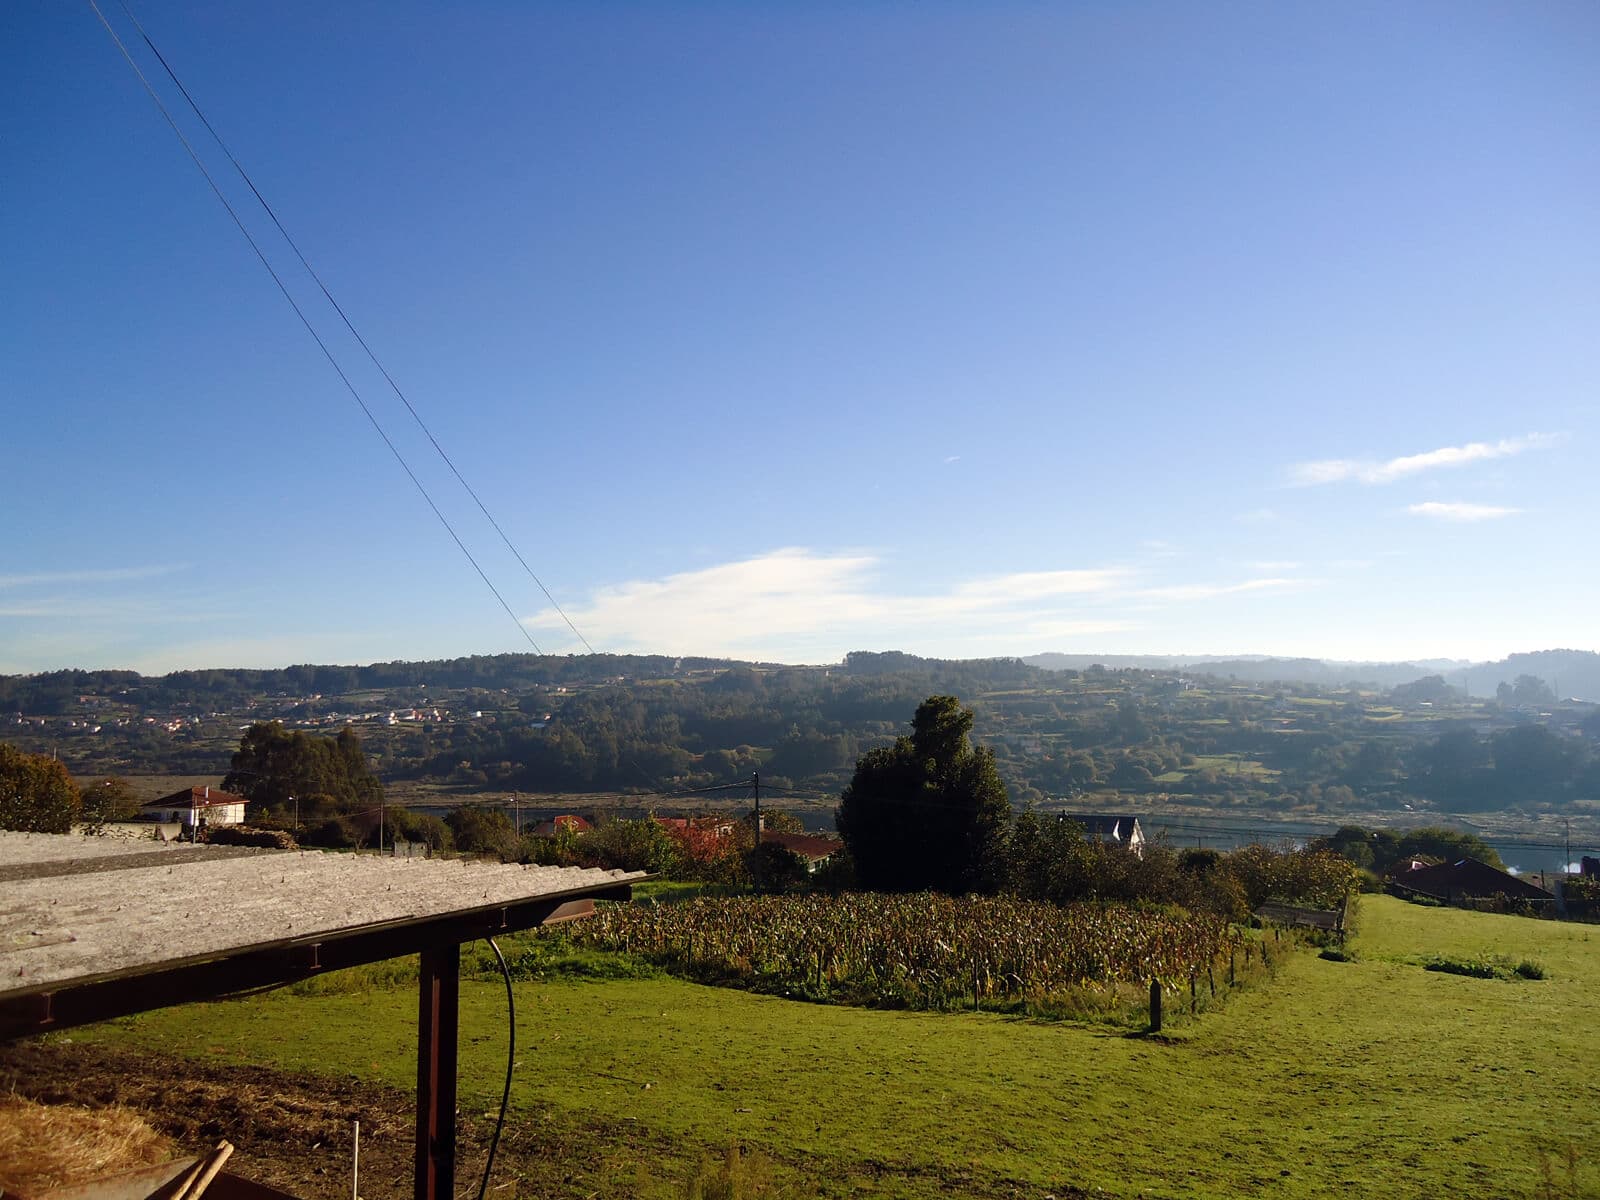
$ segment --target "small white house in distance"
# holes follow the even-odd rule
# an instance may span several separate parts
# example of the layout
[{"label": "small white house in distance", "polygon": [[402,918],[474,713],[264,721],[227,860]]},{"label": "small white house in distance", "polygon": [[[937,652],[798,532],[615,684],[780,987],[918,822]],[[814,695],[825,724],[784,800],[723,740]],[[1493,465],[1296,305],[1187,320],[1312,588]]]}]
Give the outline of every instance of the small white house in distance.
[{"label": "small white house in distance", "polygon": [[142,806],[141,813],[148,820],[177,822],[188,828],[243,824],[246,802],[244,797],[203,786],[185,789]]}]

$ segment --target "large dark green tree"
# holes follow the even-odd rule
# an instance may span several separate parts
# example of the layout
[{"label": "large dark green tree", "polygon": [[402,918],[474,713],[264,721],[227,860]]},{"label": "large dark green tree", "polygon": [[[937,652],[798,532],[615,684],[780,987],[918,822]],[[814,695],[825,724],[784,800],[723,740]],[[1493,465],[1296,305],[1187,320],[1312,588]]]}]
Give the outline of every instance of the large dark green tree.
[{"label": "large dark green tree", "polygon": [[900,891],[931,889],[954,893],[996,890],[1002,879],[1004,845],[1011,807],[990,750],[969,744],[974,714],[951,695],[929,697],[916,709],[911,734],[861,757],[836,812],[837,825],[852,855],[860,885],[871,890]]},{"label": "large dark green tree", "polygon": [[64,765],[51,756],[25,753],[8,744],[0,743],[0,829],[64,834],[70,830],[79,813],[81,802],[79,790]]},{"label": "large dark green tree", "polygon": [[358,736],[348,727],[334,737],[309,735],[299,730],[290,731],[277,722],[256,722],[245,732],[222,786],[274,811],[285,812],[297,797],[308,814],[321,804],[341,813],[376,808],[382,799],[382,786],[371,771]]}]

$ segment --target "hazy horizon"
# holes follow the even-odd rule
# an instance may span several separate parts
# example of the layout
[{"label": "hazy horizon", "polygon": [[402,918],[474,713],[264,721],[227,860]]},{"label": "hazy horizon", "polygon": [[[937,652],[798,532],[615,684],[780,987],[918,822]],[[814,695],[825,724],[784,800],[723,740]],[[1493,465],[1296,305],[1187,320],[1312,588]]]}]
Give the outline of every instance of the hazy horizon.
[{"label": "hazy horizon", "polygon": [[[1411,665],[1458,669],[1501,662],[1516,655],[1552,652],[1600,653],[1568,647],[1543,647],[1514,650],[1490,659],[1475,659],[1414,656],[1393,659],[1341,658],[1322,655],[1277,655],[1253,651],[1201,652],[1157,652],[1074,650],[1046,650],[1023,654],[956,657],[926,654],[901,646],[870,647],[857,645],[844,653],[863,651],[873,653],[900,652],[922,658],[952,661],[998,658],[1029,660],[1057,655],[1077,659],[1125,659],[1182,660],[1187,663],[1245,661],[1314,661],[1334,665],[1392,666]],[[112,663],[83,664],[71,663],[29,671],[0,671],[3,675],[33,675],[68,670],[137,670],[141,675],[155,676],[190,670],[278,670],[299,666],[366,667],[389,662],[429,662],[474,657],[464,654],[374,659],[305,659],[275,662],[221,662],[187,663],[149,671]],[[832,659],[741,658],[733,656],[687,652],[679,654],[642,650],[617,653],[678,658],[705,658],[784,667],[834,667],[842,664],[844,654]],[[495,655],[532,653],[513,649],[488,652]],[[580,656],[589,652],[580,649],[573,653]]]}]

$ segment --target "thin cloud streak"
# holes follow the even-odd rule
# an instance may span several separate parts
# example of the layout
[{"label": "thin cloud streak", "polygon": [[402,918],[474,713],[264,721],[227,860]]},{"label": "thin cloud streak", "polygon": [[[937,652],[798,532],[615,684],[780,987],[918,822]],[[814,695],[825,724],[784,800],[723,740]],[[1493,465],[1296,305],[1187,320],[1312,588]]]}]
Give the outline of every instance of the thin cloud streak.
[{"label": "thin cloud streak", "polygon": [[1407,510],[1411,514],[1441,520],[1457,522],[1474,522],[1497,519],[1518,514],[1523,511],[1519,508],[1478,504],[1466,502],[1427,502],[1410,505]]},{"label": "thin cloud streak", "polygon": [[1248,580],[1231,584],[1184,584],[1143,589],[1136,594],[1140,599],[1181,601],[1209,599],[1224,596],[1264,592],[1298,590],[1315,585],[1316,581],[1299,578],[1269,577]]},{"label": "thin cloud streak", "polygon": [[1305,462],[1291,466],[1288,471],[1290,483],[1295,486],[1315,486],[1350,481],[1370,485],[1387,484],[1425,471],[1466,466],[1474,463],[1518,455],[1530,450],[1550,448],[1561,443],[1566,435],[1532,433],[1527,435],[1493,442],[1473,442],[1458,446],[1448,446],[1382,461],[1361,459],[1330,459]]},{"label": "thin cloud streak", "polygon": [[[567,606],[568,614],[593,644],[617,650],[639,648],[658,653],[713,654],[792,661],[801,647],[817,661],[833,661],[850,649],[900,643],[955,654],[959,647],[994,647],[996,652],[1032,653],[1041,642],[1130,632],[1140,627],[1127,619],[1130,603],[1144,610],[1180,601],[1305,587],[1312,581],[1270,578],[1234,583],[1139,587],[1138,572],[1126,566],[1012,573],[961,580],[934,592],[912,595],[884,589],[876,581],[877,557],[866,555],[832,555],[789,547],[747,559],[651,580],[633,580],[597,589],[587,601]],[[563,623],[556,611],[547,608],[525,619],[531,629],[558,635]]]},{"label": "thin cloud streak", "polygon": [[34,572],[0,575],[0,588],[15,588],[82,583],[107,583],[126,582],[163,576],[185,569],[180,565],[148,565],[133,567]]}]

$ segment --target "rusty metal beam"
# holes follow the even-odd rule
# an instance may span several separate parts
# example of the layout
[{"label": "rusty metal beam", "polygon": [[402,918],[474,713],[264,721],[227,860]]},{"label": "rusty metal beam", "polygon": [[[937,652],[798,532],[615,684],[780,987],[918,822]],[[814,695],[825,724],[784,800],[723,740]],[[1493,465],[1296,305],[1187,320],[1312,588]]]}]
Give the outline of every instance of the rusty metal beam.
[{"label": "rusty metal beam", "polygon": [[16,992],[0,997],[0,1041],[60,1029],[182,1003],[200,1001],[279,985],[334,970],[442,947],[451,947],[486,936],[572,920],[593,911],[593,897],[627,899],[632,891],[627,883],[467,910],[445,915],[359,927],[249,947],[216,958],[170,963],[159,969],[115,972],[68,984]]},{"label": "rusty metal beam", "polygon": [[422,952],[419,990],[417,1102],[414,1191],[414,1200],[454,1200],[459,974],[460,946],[454,945]]}]

